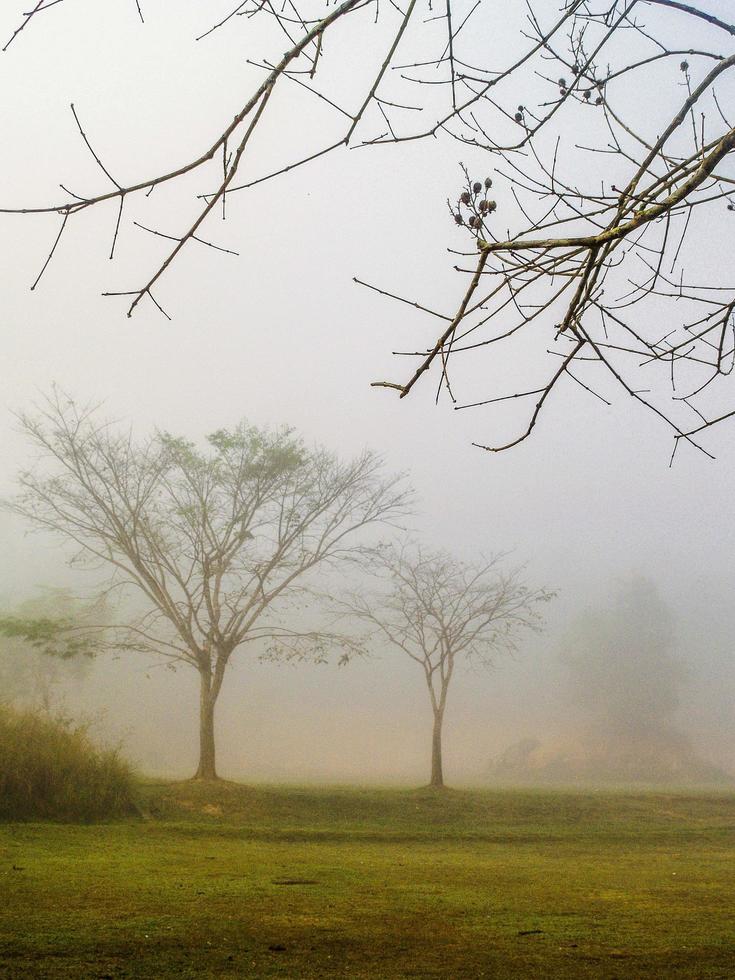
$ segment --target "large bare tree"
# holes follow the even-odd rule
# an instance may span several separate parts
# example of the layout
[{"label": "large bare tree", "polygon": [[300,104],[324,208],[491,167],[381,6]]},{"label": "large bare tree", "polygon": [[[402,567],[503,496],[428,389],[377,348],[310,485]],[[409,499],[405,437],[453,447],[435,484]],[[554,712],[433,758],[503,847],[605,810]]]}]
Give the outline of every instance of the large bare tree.
[{"label": "large bare tree", "polygon": [[428,551],[416,546],[390,546],[375,549],[369,567],[379,583],[376,589],[352,595],[345,602],[346,610],[370,628],[374,642],[393,647],[409,658],[421,668],[432,709],[431,787],[443,788],[442,734],[449,688],[457,666],[465,660],[488,666],[494,664],[499,656],[514,651],[520,631],[540,628],[539,606],[552,598],[554,593],[545,589],[531,589],[523,581],[521,570],[505,570],[501,556],[477,563],[463,562],[442,551]]},{"label": "large bare tree", "polygon": [[[112,254],[129,204],[161,185],[183,185],[191,174],[201,175],[199,195],[192,207],[182,203],[179,229],[158,228],[141,219],[136,225],[170,243],[142,281],[106,295],[127,297],[129,316],[145,299],[164,311],[165,275],[185,247],[218,247],[211,219],[226,212],[226,198],[347,149],[441,137],[473,161],[448,205],[456,229],[447,235],[463,284],[441,309],[406,294],[406,275],[370,288],[422,311],[437,325],[423,348],[397,351],[414,364],[402,380],[375,382],[406,397],[430,371],[455,408],[514,408],[509,437],[477,444],[494,452],[517,444],[531,433],[556,390],[569,381],[606,402],[621,392],[658,416],[672,431],[675,448],[684,443],[709,451],[700,441],[706,430],[735,414],[731,390],[735,293],[729,266],[735,196],[733,105],[735,98],[735,20],[728,5],[714,0],[560,0],[556,4],[515,1],[501,8],[488,0],[451,0],[380,4],[378,0],[289,0],[282,8],[261,0],[231,1],[204,21],[196,43],[207,44],[222,31],[241,31],[255,77],[234,115],[228,106],[212,124],[212,134],[192,157],[172,155],[171,165],[126,180],[99,149],[99,133],[89,133],[82,106],[71,105],[70,121],[96,163],[102,187],[77,187],[52,201],[3,202],[3,211],[58,215],[59,227],[33,288],[58,249],[65,229],[87,210],[110,207]],[[283,90],[311,97],[334,114],[312,146],[292,146],[284,125],[282,166],[261,169],[253,135],[273,110],[272,93]],[[33,25],[43,18],[63,18],[64,0],[41,0],[19,8],[4,50],[33,43]],[[130,1],[130,16],[146,18],[146,7],[161,16],[157,2]],[[420,267],[425,270],[433,245],[422,241]],[[524,380],[504,389],[507,376]],[[69,175],[57,175],[65,189]]]},{"label": "large bare tree", "polygon": [[324,657],[331,646],[349,654],[350,637],[299,626],[304,621],[298,612],[283,621],[289,598],[302,597],[310,584],[309,573],[358,557],[365,542],[359,532],[401,519],[411,497],[401,477],[385,476],[380,458],[369,451],[346,463],[324,449],[309,449],[288,430],[269,432],[245,425],[209,436],[205,451],[186,440],[159,432],[137,443],[130,432],[102,420],[95,409],[83,409],[56,392],[36,414],[19,416],[22,429],[39,458],[37,467],[20,475],[20,490],[11,507],[38,528],[55,533],[75,545],[74,561],[111,571],[110,588],[132,588],[146,606],[141,618],[107,629],[108,643],[120,648],[150,652],[169,661],[194,667],[200,677],[200,754],[197,778],[216,779],[214,712],[230,660],[248,648],[278,654]]}]

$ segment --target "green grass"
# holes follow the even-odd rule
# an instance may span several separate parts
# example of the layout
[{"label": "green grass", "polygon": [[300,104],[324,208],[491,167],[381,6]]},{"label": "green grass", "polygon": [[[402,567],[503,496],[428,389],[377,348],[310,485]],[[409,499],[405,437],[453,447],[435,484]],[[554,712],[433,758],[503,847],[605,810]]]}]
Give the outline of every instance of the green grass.
[{"label": "green grass", "polygon": [[149,819],[85,826],[29,823],[0,825],[0,977],[146,978],[193,977],[380,978],[409,977],[478,978],[734,978],[735,796],[706,794],[423,791],[217,787],[187,784],[147,784],[142,805]]}]

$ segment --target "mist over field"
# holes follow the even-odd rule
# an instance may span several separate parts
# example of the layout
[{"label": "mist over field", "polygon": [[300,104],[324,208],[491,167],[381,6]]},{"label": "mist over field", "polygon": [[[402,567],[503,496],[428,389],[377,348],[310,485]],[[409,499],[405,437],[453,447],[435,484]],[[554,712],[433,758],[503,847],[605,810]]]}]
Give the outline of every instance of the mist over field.
[{"label": "mist over field", "polygon": [[[735,481],[732,427],[712,431],[716,462],[684,449],[670,469],[671,440],[659,421],[619,393],[609,408],[574,384],[562,388],[529,441],[506,454],[490,456],[470,444],[508,421],[504,409],[460,413],[434,403],[430,388],[402,402],[368,384],[396,370],[390,350],[425,342],[423,323],[415,312],[356,286],[353,275],[436,302],[456,292],[456,276],[444,251],[455,243],[444,200],[458,179],[457,152],[433,141],[327,156],[317,168],[284,175],[274,195],[266,184],[231,199],[228,222],[215,225],[220,243],[243,250],[240,259],[206,250],[186,252],[165,279],[168,322],[149,303],[127,321],[117,300],[100,297],[96,283],[122,289],[157,252],[160,244],[132,226],[124,228],[113,265],[98,241],[108,233],[109,214],[86,213],[32,295],[27,292],[54,226],[44,215],[22,228],[17,215],[0,221],[5,270],[3,290],[6,376],[0,401],[1,491],[7,497],[30,455],[12,417],[57,383],[81,401],[103,402],[103,412],[144,436],[157,427],[195,440],[244,418],[259,426],[293,425],[309,444],[320,443],[348,458],[367,445],[385,455],[388,470],[406,470],[419,499],[412,527],[430,546],[445,548],[464,559],[507,550],[532,584],[558,590],[541,635],[524,635],[514,658],[500,658],[494,670],[459,670],[449,697],[445,733],[446,766],[455,783],[481,783],[495,757],[521,738],[560,738],[580,708],[565,675],[563,643],[578,616],[609,610],[619,589],[637,576],[651,582],[671,613],[671,650],[684,669],[669,720],[710,764],[735,772],[735,683],[731,607],[735,530],[727,517]],[[25,66],[5,79],[4,126],[17,134],[0,150],[7,199],[45,199],[54,193],[60,173],[95,183],[100,176],[68,115],[70,93],[116,172],[138,173],[142,154],[152,166],[206,141],[211,118],[237,103],[246,68],[235,35],[223,31],[190,48],[189,70],[181,71],[177,51],[201,26],[201,5],[187,1],[171,21],[153,4],[144,32],[126,9],[65,8],[65,27],[86,55],[70,58],[54,32],[52,12],[8,52],[8,64]],[[416,667],[386,649],[344,667],[234,662],[218,706],[219,759],[223,774],[246,780],[417,782],[425,776],[431,715]],[[100,658],[82,680],[62,690],[67,709],[93,715],[105,737],[120,741],[135,764],[148,774],[188,775],[196,758],[196,676],[127,654]],[[20,520],[3,513],[0,594],[7,609],[49,587],[92,591],[95,578],[66,568],[64,548],[42,534],[27,535]],[[252,166],[276,166],[284,126],[295,140],[324,119],[325,106],[307,101],[294,91],[279,95]],[[175,226],[181,201],[166,188],[150,199],[158,223]],[[54,159],[27,153],[42,125]],[[43,117],[31,105],[31,76],[42,89]],[[481,171],[485,157],[468,147],[463,161]],[[505,367],[509,387],[523,374],[521,360]],[[283,266],[276,256],[286,236],[293,259]],[[467,383],[479,391],[479,376],[470,370]],[[125,67],[115,61],[120,45],[127,52]],[[515,38],[512,21],[498,28]]]},{"label": "mist over field", "polygon": [[[431,719],[423,682],[414,664],[406,663],[388,648],[340,667],[333,664],[276,664],[253,661],[234,664],[228,686],[223,689],[217,719],[219,766],[224,776],[245,781],[418,784],[426,780]],[[444,756],[446,768],[454,785],[493,785],[492,762],[520,740],[535,739],[545,745],[586,740],[591,718],[601,725],[608,740],[615,740],[630,721],[625,716],[617,726],[614,706],[621,694],[598,686],[589,702],[570,678],[564,650],[576,617],[607,611],[617,592],[631,581],[612,579],[582,607],[561,597],[549,608],[545,633],[525,639],[518,654],[489,670],[472,665],[457,676],[447,709]],[[180,778],[188,777],[196,759],[198,691],[195,674],[182,666],[175,672],[149,657],[122,655],[116,659],[106,655],[86,667],[81,676],[57,682],[53,690],[59,708],[94,720],[94,731],[113,743],[121,742],[126,755],[146,774]],[[671,628],[675,699],[663,712],[663,732],[671,727],[687,736],[701,759],[732,774],[735,769],[735,722],[731,708],[735,679],[724,596],[721,621],[713,620],[706,601],[672,616]],[[651,684],[650,664],[627,665],[626,685]],[[520,782],[541,781],[528,770]],[[671,775],[662,768],[660,781],[671,782]],[[658,720],[643,710],[653,730]]]}]

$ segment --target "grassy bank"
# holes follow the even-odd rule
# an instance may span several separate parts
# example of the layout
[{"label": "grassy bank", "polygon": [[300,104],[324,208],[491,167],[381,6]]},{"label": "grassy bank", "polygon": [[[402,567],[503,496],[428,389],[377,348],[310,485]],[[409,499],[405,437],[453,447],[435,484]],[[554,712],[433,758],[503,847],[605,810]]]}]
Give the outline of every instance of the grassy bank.
[{"label": "grassy bank", "polygon": [[274,977],[305,978],[480,977],[729,978],[735,974],[735,947],[731,910],[735,902],[735,798],[731,795],[381,791],[247,788],[224,784],[215,791],[194,783],[145,786],[143,807],[150,819],[89,826],[18,824],[0,826],[0,977]]}]

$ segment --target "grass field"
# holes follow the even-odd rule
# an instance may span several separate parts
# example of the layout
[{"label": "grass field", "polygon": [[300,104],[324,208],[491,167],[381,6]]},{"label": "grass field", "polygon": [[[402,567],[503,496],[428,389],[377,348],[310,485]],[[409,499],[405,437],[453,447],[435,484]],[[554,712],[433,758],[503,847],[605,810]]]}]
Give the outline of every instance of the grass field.
[{"label": "grass field", "polygon": [[475,978],[735,978],[735,795],[424,791],[218,787],[182,783],[144,787],[144,819],[94,825],[0,824],[0,977],[139,978],[197,977],[380,978],[409,977]]}]

